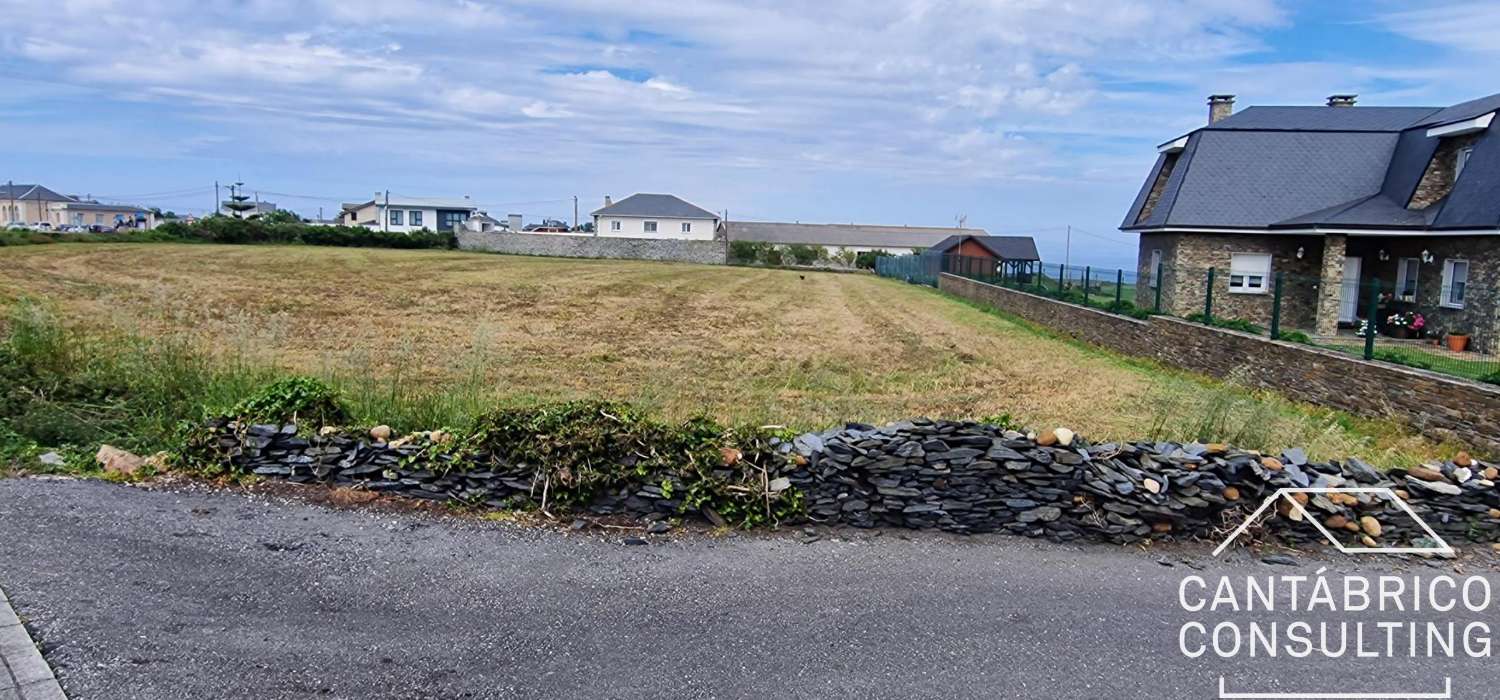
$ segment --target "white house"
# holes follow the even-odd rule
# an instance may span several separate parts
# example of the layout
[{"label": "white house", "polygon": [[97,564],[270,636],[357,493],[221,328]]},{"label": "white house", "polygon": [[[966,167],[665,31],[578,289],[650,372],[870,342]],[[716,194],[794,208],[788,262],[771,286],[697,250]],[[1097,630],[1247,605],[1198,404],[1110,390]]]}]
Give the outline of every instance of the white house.
[{"label": "white house", "polygon": [[605,197],[605,206],[592,212],[596,236],[693,240],[714,240],[720,218],[715,214],[672,195],[638,193],[614,203],[609,197]]},{"label": "white house", "polygon": [[372,200],[361,203],[344,203],[339,218],[341,224],[349,226],[361,226],[374,230],[408,233],[425,229],[431,231],[453,231],[455,226],[462,225],[478,209],[467,196],[457,199],[410,197],[377,193]]}]

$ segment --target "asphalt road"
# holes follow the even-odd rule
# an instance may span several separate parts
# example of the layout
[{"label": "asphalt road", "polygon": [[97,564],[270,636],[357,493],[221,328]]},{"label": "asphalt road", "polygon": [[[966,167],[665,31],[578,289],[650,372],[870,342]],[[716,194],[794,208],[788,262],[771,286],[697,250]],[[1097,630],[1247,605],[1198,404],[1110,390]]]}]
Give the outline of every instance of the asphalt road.
[{"label": "asphalt road", "polygon": [[[618,533],[558,531],[422,515],[341,511],[287,499],[203,490],[155,491],[96,482],[0,479],[0,579],[73,700],[96,698],[734,698],[1217,698],[1222,675],[1233,692],[1434,692],[1451,677],[1454,698],[1494,698],[1500,675],[1495,658],[1186,658],[1178,647],[1178,631],[1188,621],[1295,619],[1298,615],[1187,614],[1177,604],[1183,576],[1312,574],[1319,566],[1347,574],[1351,560],[1302,558],[1298,567],[1270,566],[1241,551],[1215,561],[1204,548],[1126,549],[1101,546],[1063,546],[998,536],[958,538],[934,534],[831,533],[810,544],[795,536],[678,537],[625,547]],[[1371,574],[1393,566],[1425,578],[1453,570],[1423,563],[1381,562],[1360,569]],[[1421,619],[1500,624],[1494,606],[1485,612],[1426,616]],[[1488,555],[1461,565],[1500,584]],[[1380,616],[1312,614],[1309,620],[1374,621]]]}]

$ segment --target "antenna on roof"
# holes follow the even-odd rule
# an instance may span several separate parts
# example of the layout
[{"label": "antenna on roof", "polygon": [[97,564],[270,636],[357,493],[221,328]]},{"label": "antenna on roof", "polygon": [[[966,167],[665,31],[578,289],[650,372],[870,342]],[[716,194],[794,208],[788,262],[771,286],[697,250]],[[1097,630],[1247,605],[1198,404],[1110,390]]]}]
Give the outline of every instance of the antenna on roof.
[{"label": "antenna on roof", "polygon": [[967,217],[965,214],[960,214],[955,217],[957,224],[956,228],[965,228]]}]

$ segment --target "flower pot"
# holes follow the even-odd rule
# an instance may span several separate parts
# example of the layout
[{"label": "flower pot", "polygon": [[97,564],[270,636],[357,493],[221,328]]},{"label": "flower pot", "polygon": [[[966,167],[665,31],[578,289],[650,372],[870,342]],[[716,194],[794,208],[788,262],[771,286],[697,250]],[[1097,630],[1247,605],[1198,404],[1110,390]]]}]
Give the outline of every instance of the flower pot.
[{"label": "flower pot", "polygon": [[1416,336],[1415,335],[1412,329],[1406,326],[1395,326],[1388,328],[1388,331],[1391,336],[1398,339],[1410,339]]},{"label": "flower pot", "polygon": [[1453,334],[1449,333],[1446,338],[1447,347],[1450,351],[1457,352],[1462,352],[1466,350],[1469,342],[1469,336],[1465,334]]}]

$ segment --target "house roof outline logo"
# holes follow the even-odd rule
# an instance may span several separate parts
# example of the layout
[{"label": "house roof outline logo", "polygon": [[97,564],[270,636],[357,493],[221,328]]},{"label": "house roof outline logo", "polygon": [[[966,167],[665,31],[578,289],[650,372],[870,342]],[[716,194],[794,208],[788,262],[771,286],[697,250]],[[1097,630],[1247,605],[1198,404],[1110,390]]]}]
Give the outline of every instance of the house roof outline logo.
[{"label": "house roof outline logo", "polygon": [[[1389,487],[1286,487],[1279,489],[1265,499],[1259,507],[1214,550],[1212,556],[1217,557],[1242,535],[1279,499],[1285,499],[1296,513],[1305,521],[1313,525],[1326,540],[1341,552],[1347,554],[1429,554],[1445,556],[1452,556],[1455,552],[1413,509]],[[1344,493],[1349,494],[1379,494],[1385,496],[1418,524],[1424,532],[1438,546],[1422,547],[1353,547],[1344,545],[1315,517],[1292,496],[1297,493],[1314,494]]]}]

